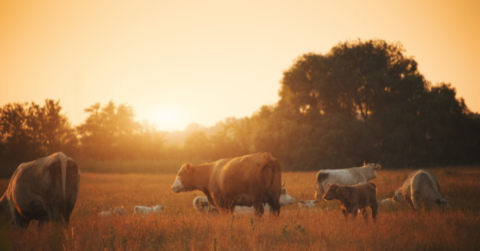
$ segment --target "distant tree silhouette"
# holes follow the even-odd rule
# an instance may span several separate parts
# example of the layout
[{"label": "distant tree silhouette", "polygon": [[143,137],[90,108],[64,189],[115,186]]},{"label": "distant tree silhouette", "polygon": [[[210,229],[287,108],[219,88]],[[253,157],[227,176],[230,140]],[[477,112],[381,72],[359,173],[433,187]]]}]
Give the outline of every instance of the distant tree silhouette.
[{"label": "distant tree silhouette", "polygon": [[57,102],[47,99],[43,107],[34,103],[19,103],[7,104],[0,108],[0,127],[1,151],[0,155],[2,160],[12,162],[18,163],[30,161],[43,156],[49,155],[55,152],[62,151],[71,156],[75,155],[78,143],[75,131],[71,126],[66,116],[60,113],[62,108],[57,100]]}]

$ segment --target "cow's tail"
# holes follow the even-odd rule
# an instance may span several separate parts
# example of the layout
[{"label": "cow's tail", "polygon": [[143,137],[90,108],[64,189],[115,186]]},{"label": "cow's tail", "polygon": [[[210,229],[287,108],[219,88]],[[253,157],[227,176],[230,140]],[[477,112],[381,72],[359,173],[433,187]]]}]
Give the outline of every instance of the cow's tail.
[{"label": "cow's tail", "polygon": [[60,206],[61,213],[59,214],[62,216],[64,221],[68,224],[69,220],[68,214],[66,193],[66,182],[67,166],[68,158],[64,153],[60,152],[56,156],[60,162],[61,170],[61,183],[62,189],[63,199]]},{"label": "cow's tail", "polygon": [[66,169],[68,160],[66,155],[60,152],[59,155],[59,157],[61,165],[61,173],[62,185],[63,197],[65,201],[66,199],[66,191],[65,193],[66,187],[66,174],[67,170]]},{"label": "cow's tail", "polygon": [[[258,182],[266,189],[270,188],[276,181],[275,182],[276,175],[277,177],[277,172],[281,172],[281,168],[278,162],[275,158],[272,157],[270,153],[264,153],[263,158],[263,160],[260,165],[257,175]],[[280,179],[279,182],[281,182]]]}]

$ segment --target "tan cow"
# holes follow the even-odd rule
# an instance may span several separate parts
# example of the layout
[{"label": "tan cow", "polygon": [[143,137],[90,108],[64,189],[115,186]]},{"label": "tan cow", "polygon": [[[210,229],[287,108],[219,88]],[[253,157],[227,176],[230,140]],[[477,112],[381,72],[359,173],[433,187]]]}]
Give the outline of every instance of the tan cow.
[{"label": "tan cow", "polygon": [[411,172],[401,188],[401,197],[398,191],[398,189],[394,197],[395,201],[400,201],[403,199],[411,208],[416,209],[421,209],[423,205],[428,207],[434,205],[440,208],[449,208],[449,203],[447,198],[443,198],[440,193],[440,187],[438,181],[432,173],[425,170],[422,169]]},{"label": "tan cow", "polygon": [[335,183],[339,185],[353,185],[361,183],[365,183],[377,177],[376,171],[380,170],[381,166],[378,164],[371,163],[360,167],[356,167],[343,169],[331,170],[328,169],[324,170],[320,170],[317,174],[317,189],[316,200],[320,200],[323,196],[324,192],[327,190],[328,184],[332,184]]},{"label": "tan cow", "polygon": [[376,185],[371,182],[354,185],[347,186],[343,185],[339,185],[335,183],[328,186],[327,191],[324,197],[327,200],[331,200],[336,199],[340,201],[343,215],[344,215],[345,219],[348,219],[348,214],[352,213],[354,220],[359,209],[361,209],[364,220],[368,220],[367,207],[370,207],[372,210],[372,217],[374,222],[376,221],[377,211],[378,208],[376,196]]},{"label": "tan cow", "polygon": [[281,179],[281,168],[279,162],[269,153],[258,153],[229,159],[222,159],[215,162],[194,166],[187,163],[180,168],[178,175],[171,188],[173,192],[177,193],[187,191],[200,190],[207,196],[208,202],[219,210],[233,212],[238,197],[244,199],[246,202],[251,201],[257,215],[262,215],[264,211],[262,203],[265,201],[271,206],[274,214],[278,215],[280,211],[280,207],[279,200],[282,188]]},{"label": "tan cow", "polygon": [[46,221],[64,220],[68,224],[70,216],[74,208],[78,196],[81,172],[74,160],[59,152],[46,157],[40,158],[34,161],[21,164],[14,173],[11,179],[7,190],[0,200],[0,213],[7,211],[14,222],[16,227],[26,227],[31,220],[38,220],[40,224]]}]

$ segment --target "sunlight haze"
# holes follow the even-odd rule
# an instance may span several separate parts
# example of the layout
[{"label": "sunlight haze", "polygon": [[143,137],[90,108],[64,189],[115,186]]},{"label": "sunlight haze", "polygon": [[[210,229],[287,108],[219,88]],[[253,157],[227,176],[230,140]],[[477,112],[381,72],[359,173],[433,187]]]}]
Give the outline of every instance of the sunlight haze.
[{"label": "sunlight haze", "polygon": [[0,0],[0,106],[15,102],[34,102],[42,104],[45,99],[59,100],[65,114],[73,125],[80,125],[88,115],[83,110],[98,102],[103,105],[111,100],[116,104],[124,103],[133,107],[138,121],[147,120],[154,122],[160,130],[182,130],[193,122],[209,127],[226,118],[250,116],[263,105],[277,103],[282,73],[289,68],[297,57],[309,52],[324,54],[340,42],[358,39],[366,40],[376,38],[402,43],[408,56],[413,56],[419,65],[419,70],[432,85],[442,82],[450,83],[457,89],[457,97],[463,97],[468,107],[475,112],[480,112],[480,76],[477,71],[480,67],[480,1],[234,1],[14,1]]}]

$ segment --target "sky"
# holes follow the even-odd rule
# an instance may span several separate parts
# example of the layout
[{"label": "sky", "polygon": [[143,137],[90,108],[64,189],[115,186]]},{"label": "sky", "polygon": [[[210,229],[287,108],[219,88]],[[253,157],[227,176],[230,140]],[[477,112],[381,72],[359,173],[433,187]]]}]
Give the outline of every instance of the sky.
[{"label": "sky", "polygon": [[154,122],[159,130],[182,130],[193,122],[209,127],[228,117],[240,118],[250,116],[263,105],[270,105],[277,102],[283,72],[292,66],[295,59],[308,52],[324,54],[337,44],[349,40],[383,39],[393,43],[400,42],[406,50],[405,55],[414,57],[419,65],[419,70],[431,84],[450,83],[457,89],[457,97],[463,97],[471,111],[480,112],[480,12],[480,1],[447,1],[437,0],[415,1],[387,1],[381,0],[357,1],[280,1],[245,0],[241,1],[177,0],[173,1],[115,0],[49,1],[0,0],[0,106],[15,102],[33,102],[43,104],[45,99],[59,100],[65,114],[73,125],[80,125],[88,115],[83,110],[96,103],[106,104],[111,100],[116,104],[126,104],[134,108],[137,120]]}]

